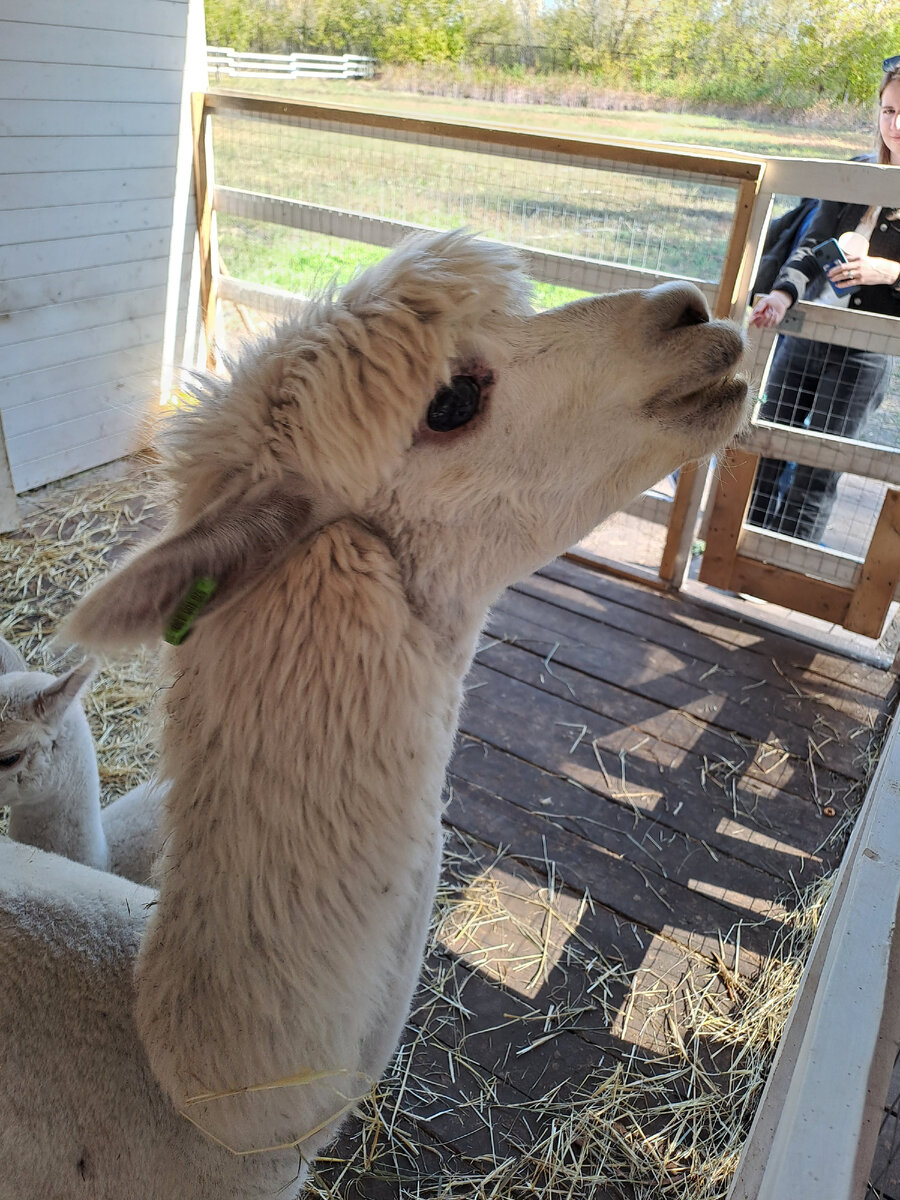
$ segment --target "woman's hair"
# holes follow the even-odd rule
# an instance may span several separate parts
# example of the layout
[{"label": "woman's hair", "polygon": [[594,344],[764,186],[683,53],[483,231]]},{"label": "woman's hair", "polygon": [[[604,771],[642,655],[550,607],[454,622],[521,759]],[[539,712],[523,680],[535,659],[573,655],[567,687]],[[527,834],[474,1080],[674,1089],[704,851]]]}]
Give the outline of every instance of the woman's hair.
[{"label": "woman's hair", "polygon": [[[876,127],[875,147],[878,163],[887,165],[891,163],[891,157],[890,152],[881,135],[879,122]],[[892,82],[900,81],[900,67],[896,67],[891,70],[885,72],[878,92],[878,100],[880,105],[886,87]]]}]

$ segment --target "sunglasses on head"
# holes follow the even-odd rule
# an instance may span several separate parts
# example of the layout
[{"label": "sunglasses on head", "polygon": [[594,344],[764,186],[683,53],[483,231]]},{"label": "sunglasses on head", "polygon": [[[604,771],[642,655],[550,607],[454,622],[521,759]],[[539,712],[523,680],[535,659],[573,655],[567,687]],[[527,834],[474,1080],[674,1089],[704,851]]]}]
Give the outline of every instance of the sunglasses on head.
[{"label": "sunglasses on head", "polygon": [[884,60],[882,65],[883,71],[888,72],[900,67],[900,53]]}]

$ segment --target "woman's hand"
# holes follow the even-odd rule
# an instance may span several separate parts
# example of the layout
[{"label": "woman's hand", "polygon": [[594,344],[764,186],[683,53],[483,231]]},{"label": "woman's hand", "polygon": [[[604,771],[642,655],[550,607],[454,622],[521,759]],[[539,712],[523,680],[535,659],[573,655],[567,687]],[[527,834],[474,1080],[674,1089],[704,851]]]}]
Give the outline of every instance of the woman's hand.
[{"label": "woman's hand", "polygon": [[848,253],[846,262],[837,264],[828,271],[828,278],[840,287],[870,286],[880,284],[890,286],[894,285],[900,277],[900,262],[878,257],[873,257]]},{"label": "woman's hand", "polygon": [[780,324],[791,305],[792,299],[791,295],[781,290],[774,290],[773,292],[760,296],[757,300],[751,312],[749,323],[751,327],[771,328]]}]

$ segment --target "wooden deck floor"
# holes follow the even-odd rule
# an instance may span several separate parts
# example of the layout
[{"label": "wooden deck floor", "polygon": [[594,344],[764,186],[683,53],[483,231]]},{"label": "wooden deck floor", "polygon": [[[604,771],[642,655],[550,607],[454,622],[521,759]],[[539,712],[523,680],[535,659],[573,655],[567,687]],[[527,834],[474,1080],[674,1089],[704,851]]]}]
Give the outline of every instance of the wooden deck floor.
[{"label": "wooden deck floor", "polygon": [[[323,1174],[338,1195],[382,1196],[433,1195],[441,1178],[451,1195],[617,1196],[634,1194],[611,1164],[572,1192],[546,1190],[552,1156],[534,1153],[555,1113],[578,1105],[581,1093],[619,1065],[672,1055],[677,995],[692,975],[723,966],[714,989],[728,1001],[728,971],[750,978],[782,936],[784,918],[802,890],[837,864],[894,692],[894,676],[735,620],[714,610],[560,561],[507,592],[495,607],[467,685],[468,698],[449,778],[444,909],[388,1104],[406,1127],[409,1152],[365,1173],[367,1139],[379,1139],[379,1123],[354,1130]],[[507,1183],[496,1191],[473,1180],[502,1162]]]},{"label": "wooden deck floor", "polygon": [[[315,1172],[310,1193],[321,1197],[442,1200],[594,1200],[722,1195],[691,1172],[713,1170],[691,1141],[705,1120],[714,1142],[726,1120],[713,1092],[738,1051],[698,1026],[698,1009],[717,1018],[739,1006],[743,991],[785,936],[800,893],[837,864],[894,694],[894,676],[751,625],[688,599],[670,596],[559,560],[503,595],[491,616],[467,685],[467,702],[448,780],[446,860],[432,944],[403,1046],[387,1078]],[[145,534],[161,514],[112,490],[113,500],[64,491],[42,500],[27,533],[5,546],[11,566],[45,546],[63,554],[71,513],[105,512],[113,540]],[[82,583],[46,566],[38,552],[34,600],[22,601],[9,573],[10,636],[19,641],[52,610],[66,611]],[[727,1176],[730,1149],[723,1138],[720,1170]],[[686,1113],[685,1133],[671,1130],[679,1112]],[[97,563],[79,569],[81,580],[102,568]]]}]

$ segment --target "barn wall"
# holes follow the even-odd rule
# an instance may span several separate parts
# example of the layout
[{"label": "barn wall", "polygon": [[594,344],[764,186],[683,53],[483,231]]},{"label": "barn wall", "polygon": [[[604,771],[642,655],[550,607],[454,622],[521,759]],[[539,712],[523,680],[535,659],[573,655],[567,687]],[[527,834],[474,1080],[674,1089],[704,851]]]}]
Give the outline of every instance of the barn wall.
[{"label": "barn wall", "polygon": [[189,26],[202,29],[202,5],[188,0],[144,0],[136,5],[116,0],[33,0],[15,10],[18,19],[0,18],[0,414],[14,490],[20,492],[117,458],[141,445],[158,406],[164,356],[180,358],[184,350],[193,216],[189,188],[190,137],[185,138],[186,51]]}]

